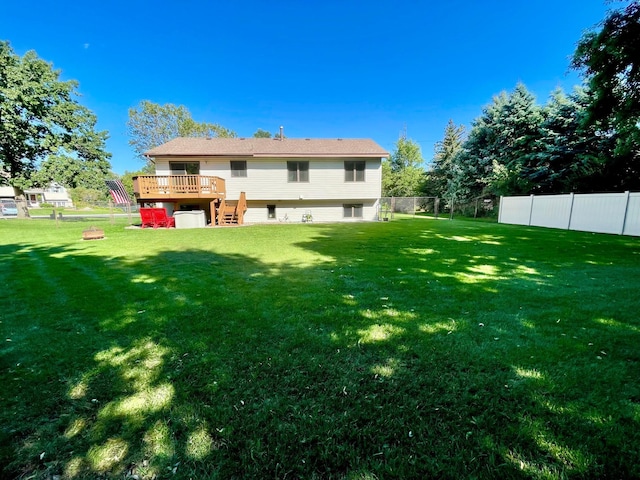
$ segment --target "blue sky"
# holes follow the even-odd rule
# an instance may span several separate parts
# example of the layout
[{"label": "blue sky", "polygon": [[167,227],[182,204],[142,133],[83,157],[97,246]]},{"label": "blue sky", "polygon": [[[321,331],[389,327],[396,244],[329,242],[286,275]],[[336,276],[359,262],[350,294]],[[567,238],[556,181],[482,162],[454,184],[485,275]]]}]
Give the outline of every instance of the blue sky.
[{"label": "blue sky", "polygon": [[62,78],[79,81],[80,101],[98,116],[98,129],[110,131],[109,149],[114,172],[135,171],[143,165],[129,148],[126,127],[129,109],[143,100],[186,105],[196,121],[216,122],[248,138],[259,128],[275,133],[282,124],[288,137],[321,138],[372,138],[390,152],[401,131],[420,144],[426,163],[432,159],[435,141],[441,140],[448,119],[468,127],[494,95],[523,82],[542,104],[557,86],[569,90],[582,79],[569,68],[569,59],[582,33],[602,20],[608,9],[619,7],[621,3],[605,4],[604,0],[450,0],[437,2],[416,0],[232,1],[179,0],[86,2],[39,0],[27,4],[13,0],[4,5],[0,17],[0,39],[9,41],[18,55],[32,49],[62,72]]}]

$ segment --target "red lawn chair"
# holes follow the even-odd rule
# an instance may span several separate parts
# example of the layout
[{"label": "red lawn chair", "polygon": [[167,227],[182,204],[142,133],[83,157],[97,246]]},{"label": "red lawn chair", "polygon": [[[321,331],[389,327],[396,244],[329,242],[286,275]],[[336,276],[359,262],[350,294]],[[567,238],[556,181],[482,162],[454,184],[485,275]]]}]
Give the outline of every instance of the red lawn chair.
[{"label": "red lawn chair", "polygon": [[165,208],[152,208],[152,216],[154,224],[154,228],[161,227],[167,227],[165,228],[175,227],[175,219],[172,217],[167,215],[167,212]]},{"label": "red lawn chair", "polygon": [[142,222],[141,227],[142,228],[150,227],[157,228],[157,227],[154,222],[152,210],[151,208],[140,208],[139,210]]}]

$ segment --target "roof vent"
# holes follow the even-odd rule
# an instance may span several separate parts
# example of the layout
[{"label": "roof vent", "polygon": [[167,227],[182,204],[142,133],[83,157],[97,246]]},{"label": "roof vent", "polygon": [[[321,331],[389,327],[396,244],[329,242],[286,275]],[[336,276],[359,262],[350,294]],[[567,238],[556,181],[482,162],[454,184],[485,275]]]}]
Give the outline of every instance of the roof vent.
[{"label": "roof vent", "polygon": [[306,141],[310,141],[310,138],[305,138]]},{"label": "roof vent", "polygon": [[344,140],[341,138],[336,139],[339,141],[340,141]]}]

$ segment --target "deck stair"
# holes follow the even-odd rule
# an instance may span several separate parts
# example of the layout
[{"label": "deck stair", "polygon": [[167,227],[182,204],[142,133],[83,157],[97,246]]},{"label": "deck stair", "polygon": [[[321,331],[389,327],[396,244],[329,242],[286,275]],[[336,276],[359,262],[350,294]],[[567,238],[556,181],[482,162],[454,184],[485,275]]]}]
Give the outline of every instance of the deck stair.
[{"label": "deck stair", "polygon": [[239,200],[236,202],[231,202],[224,199],[220,202],[217,215],[217,225],[240,225],[244,223],[244,213],[246,212],[247,208],[245,192],[241,192]]}]

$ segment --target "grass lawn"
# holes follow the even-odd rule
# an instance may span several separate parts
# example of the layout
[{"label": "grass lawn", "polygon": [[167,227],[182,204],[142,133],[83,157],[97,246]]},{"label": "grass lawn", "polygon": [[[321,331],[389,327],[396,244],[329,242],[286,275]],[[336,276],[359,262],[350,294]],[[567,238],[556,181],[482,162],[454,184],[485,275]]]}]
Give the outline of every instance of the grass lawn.
[{"label": "grass lawn", "polygon": [[[77,208],[68,208],[56,207],[56,215],[69,216],[78,216],[98,214],[102,215],[109,214],[122,214],[127,212],[121,208],[96,207],[75,209]],[[50,207],[48,208],[29,208],[30,216],[52,216],[54,208]],[[136,212],[135,216],[137,220],[139,220],[139,216]]]},{"label": "grass lawn", "polygon": [[[4,286],[0,322],[0,478],[43,479],[118,478],[226,479],[231,478],[381,479],[400,478],[640,478],[640,239],[492,224],[482,222],[398,218],[392,222],[345,224],[284,224],[196,230],[125,230],[126,220],[97,219],[58,223],[48,220],[0,221],[0,282]],[[81,241],[82,230],[94,224],[105,230],[105,240]]]}]

